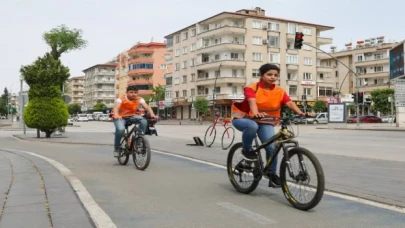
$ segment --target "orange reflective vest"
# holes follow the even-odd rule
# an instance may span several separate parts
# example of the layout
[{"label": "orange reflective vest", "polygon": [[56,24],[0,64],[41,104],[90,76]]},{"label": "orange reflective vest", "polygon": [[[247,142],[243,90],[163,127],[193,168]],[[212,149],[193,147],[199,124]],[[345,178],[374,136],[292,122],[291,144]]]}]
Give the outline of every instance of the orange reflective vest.
[{"label": "orange reflective vest", "polygon": [[122,96],[121,98],[122,102],[120,107],[118,111],[119,116],[123,117],[127,117],[137,115],[137,110],[138,106],[140,103],[140,97],[137,97],[134,101],[128,100],[126,96]]},{"label": "orange reflective vest", "polygon": [[[259,87],[257,82],[249,86],[249,87],[256,91],[256,102],[259,112],[263,112],[270,116],[276,117],[280,117],[281,111],[281,102],[283,98],[285,92],[282,88],[275,86],[275,88],[271,90],[267,90]],[[232,118],[242,118],[246,116],[254,117],[252,111],[247,112],[240,110],[241,105],[242,103],[233,102],[231,109],[232,114]]]}]

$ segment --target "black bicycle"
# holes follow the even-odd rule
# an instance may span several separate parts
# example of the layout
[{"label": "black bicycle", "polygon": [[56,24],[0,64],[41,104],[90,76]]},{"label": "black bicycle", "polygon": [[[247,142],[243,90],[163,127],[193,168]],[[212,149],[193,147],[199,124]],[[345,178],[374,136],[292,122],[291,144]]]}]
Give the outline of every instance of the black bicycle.
[{"label": "black bicycle", "polygon": [[[299,146],[298,141],[293,140],[296,136],[293,131],[290,118],[283,118],[267,116],[263,118],[250,118],[256,121],[275,121],[280,123],[281,129],[271,138],[259,145],[257,137],[255,139],[254,153],[258,156],[257,161],[246,161],[241,153],[242,160],[236,163],[235,167],[232,166],[232,162],[238,149],[242,150],[242,143],[240,142],[233,145],[228,153],[227,164],[227,170],[229,178],[232,184],[237,191],[243,193],[248,194],[255,190],[263,176],[267,173],[272,164],[276,160],[272,159],[279,154],[282,149],[283,157],[279,170],[282,190],[287,200],[296,208],[302,210],[308,210],[314,208],[322,199],[325,187],[325,180],[323,170],[320,163],[313,153],[306,149]],[[275,146],[274,154],[267,160],[266,164],[264,164],[260,150],[273,143]],[[303,188],[309,190],[310,193],[299,194],[298,196],[293,196],[294,191],[293,187],[304,185]],[[315,171],[315,175],[310,175],[307,169],[307,166],[304,160],[304,156],[308,158],[310,162],[314,165]],[[293,169],[292,164],[292,158],[297,154],[298,164],[298,170]],[[314,196],[305,202],[299,202],[304,198],[311,195]],[[242,180],[242,176],[252,179],[250,182]],[[318,184],[313,186],[311,181],[316,178]],[[246,183],[251,183],[245,186],[241,185]],[[292,180],[287,180],[288,176]],[[303,189],[299,187],[299,190]]]},{"label": "black bicycle", "polygon": [[138,134],[139,123],[135,123],[133,128],[129,132],[129,128],[133,123],[130,121],[126,121],[125,128],[125,132],[120,144],[120,151],[117,159],[120,165],[125,165],[128,163],[130,155],[132,154],[135,167],[139,170],[145,170],[149,165],[151,157],[151,151],[149,142],[147,138],[143,136]]}]

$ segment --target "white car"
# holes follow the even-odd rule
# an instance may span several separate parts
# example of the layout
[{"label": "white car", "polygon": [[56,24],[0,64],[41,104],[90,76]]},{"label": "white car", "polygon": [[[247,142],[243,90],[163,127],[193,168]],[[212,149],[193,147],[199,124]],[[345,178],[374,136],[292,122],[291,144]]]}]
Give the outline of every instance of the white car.
[{"label": "white car", "polygon": [[68,125],[73,125],[73,119],[71,118],[69,118],[67,124]]},{"label": "white car", "polygon": [[88,119],[88,115],[86,114],[78,114],[77,117],[77,121],[80,122],[88,122],[89,120]]}]

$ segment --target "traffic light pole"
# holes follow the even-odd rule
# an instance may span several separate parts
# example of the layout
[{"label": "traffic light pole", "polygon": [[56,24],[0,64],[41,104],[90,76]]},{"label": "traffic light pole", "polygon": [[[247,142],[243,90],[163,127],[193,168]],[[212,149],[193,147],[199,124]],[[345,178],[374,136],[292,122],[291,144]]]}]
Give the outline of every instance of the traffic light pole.
[{"label": "traffic light pole", "polygon": [[[355,72],[345,64],[335,57],[324,51],[318,48],[313,46],[309,43],[302,43],[309,46],[315,49],[320,51],[325,54],[329,56],[344,66],[351,72],[355,75],[356,79],[356,88],[357,86],[356,95],[356,100],[358,101],[359,90],[357,85],[358,81],[358,74]],[[359,127],[359,105],[360,104],[356,103],[356,126]]]}]

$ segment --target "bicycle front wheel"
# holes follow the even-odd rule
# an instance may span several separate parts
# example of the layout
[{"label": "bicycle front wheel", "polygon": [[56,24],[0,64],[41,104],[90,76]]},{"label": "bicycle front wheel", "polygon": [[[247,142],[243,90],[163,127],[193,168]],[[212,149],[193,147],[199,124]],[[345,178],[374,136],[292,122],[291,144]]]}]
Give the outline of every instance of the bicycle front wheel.
[{"label": "bicycle front wheel", "polygon": [[213,124],[212,126],[211,124],[211,127],[210,125],[206,131],[204,139],[204,144],[208,147],[212,147],[210,146],[214,143],[216,136],[216,129]]},{"label": "bicycle front wheel", "polygon": [[223,150],[227,150],[231,145],[232,147],[233,142],[235,138],[235,131],[233,127],[227,127],[224,132],[222,136],[221,143],[221,145]]},{"label": "bicycle front wheel", "polygon": [[129,150],[131,149],[127,144],[127,142],[122,142],[126,139],[123,139],[121,143],[121,145],[124,144],[124,145],[123,149],[121,149],[117,158],[118,161],[120,165],[127,165],[127,164],[129,160],[130,153]]},{"label": "bicycle front wheel", "polygon": [[133,160],[135,167],[139,170],[145,170],[149,165],[151,157],[151,150],[149,142],[147,138],[143,136],[138,136],[135,140],[133,135]]},{"label": "bicycle front wheel", "polygon": [[[281,164],[280,171],[280,178],[283,192],[288,201],[297,209],[306,211],[315,207],[320,201],[322,199],[325,187],[325,179],[322,167],[320,163],[313,153],[306,149],[299,147],[295,147],[288,151],[289,158],[284,157]],[[315,172],[314,174],[309,174],[311,173],[309,169],[307,169],[308,163],[306,160],[313,164]],[[293,168],[293,163],[297,163],[297,168]],[[287,180],[288,176],[292,180]],[[301,190],[308,191],[302,193]],[[297,194],[295,197],[292,193]],[[293,175],[289,175],[291,171]],[[309,158],[304,160],[304,157]],[[316,184],[313,183],[316,179]],[[297,159],[297,162],[293,161]],[[289,161],[289,166],[287,161]]]}]

